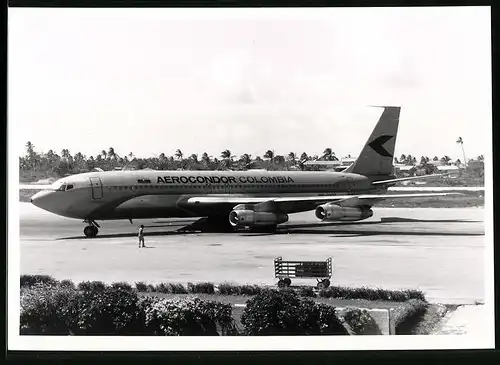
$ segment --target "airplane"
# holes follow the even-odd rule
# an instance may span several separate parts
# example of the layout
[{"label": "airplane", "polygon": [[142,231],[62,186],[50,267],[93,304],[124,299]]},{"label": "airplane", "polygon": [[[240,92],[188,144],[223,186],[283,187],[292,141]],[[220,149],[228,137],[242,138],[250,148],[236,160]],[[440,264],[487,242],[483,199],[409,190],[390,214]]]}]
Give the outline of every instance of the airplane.
[{"label": "airplane", "polygon": [[[274,232],[279,224],[287,222],[291,213],[312,211],[321,222],[365,220],[373,215],[372,205],[386,199],[403,199],[455,195],[460,193],[386,194],[388,188],[397,182],[416,178],[396,178],[393,174],[393,160],[401,107],[384,105],[382,114],[372,133],[354,163],[342,172],[290,171],[162,171],[151,170],[89,172],[65,177],[53,183],[50,188],[38,192],[31,199],[31,204],[58,215],[83,220],[87,225],[84,229],[84,236],[95,237],[100,227],[96,221],[127,219],[132,223],[132,219],[144,219],[201,217],[205,227],[218,227],[233,231],[242,228],[263,232]],[[417,178],[435,177],[441,175],[426,175]]]}]

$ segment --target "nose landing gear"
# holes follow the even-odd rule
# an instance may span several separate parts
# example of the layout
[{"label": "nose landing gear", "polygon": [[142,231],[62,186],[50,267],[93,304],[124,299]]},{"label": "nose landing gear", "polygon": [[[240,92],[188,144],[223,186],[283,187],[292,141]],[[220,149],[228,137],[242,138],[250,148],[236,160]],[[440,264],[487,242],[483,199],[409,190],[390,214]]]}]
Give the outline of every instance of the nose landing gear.
[{"label": "nose landing gear", "polygon": [[83,222],[91,224],[84,228],[84,233],[86,237],[90,237],[90,238],[98,236],[97,235],[98,231],[98,227],[100,227],[95,221],[91,220],[86,220]]}]

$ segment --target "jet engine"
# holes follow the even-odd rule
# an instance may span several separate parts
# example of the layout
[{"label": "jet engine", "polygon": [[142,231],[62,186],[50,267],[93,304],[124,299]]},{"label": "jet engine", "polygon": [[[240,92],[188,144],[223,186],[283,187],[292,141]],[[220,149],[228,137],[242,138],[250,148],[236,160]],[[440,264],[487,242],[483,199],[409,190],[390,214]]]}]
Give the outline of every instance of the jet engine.
[{"label": "jet engine", "polygon": [[338,205],[334,204],[326,204],[316,207],[315,214],[318,219],[322,221],[356,221],[366,219],[372,216],[373,212],[370,208],[364,207],[342,207]]},{"label": "jet engine", "polygon": [[268,226],[280,224],[288,221],[288,215],[284,213],[278,212],[255,211],[249,207],[245,206],[246,209],[240,209],[238,205],[237,207],[229,213],[229,220],[230,224],[234,227],[247,226],[253,227],[254,226]]}]

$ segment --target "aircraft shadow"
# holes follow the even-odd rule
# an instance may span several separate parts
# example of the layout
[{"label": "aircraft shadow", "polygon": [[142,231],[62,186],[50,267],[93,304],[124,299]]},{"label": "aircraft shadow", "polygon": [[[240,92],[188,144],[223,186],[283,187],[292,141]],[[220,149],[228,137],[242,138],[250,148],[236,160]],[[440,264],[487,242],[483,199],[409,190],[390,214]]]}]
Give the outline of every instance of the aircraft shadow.
[{"label": "aircraft shadow", "polygon": [[[290,234],[299,234],[348,235],[352,237],[360,236],[379,235],[397,235],[420,236],[483,236],[485,233],[469,233],[421,231],[403,230],[378,230],[366,231],[342,229],[342,227],[349,226],[354,227],[358,226],[381,225],[384,223],[418,222],[427,223],[478,223],[482,221],[466,220],[427,220],[393,217],[385,217],[378,221],[343,222],[291,224],[284,225],[278,227],[277,231],[272,233],[236,231],[232,232],[220,231],[210,231],[210,233],[215,233],[236,234],[248,237]],[[164,224],[160,224],[144,226],[151,228],[157,228],[168,227],[173,228],[180,227],[175,230],[167,231],[147,232],[146,237],[179,235],[203,233],[203,230],[197,229],[190,230],[189,225],[178,224],[168,225]],[[89,239],[124,238],[138,237],[135,231],[130,233],[102,234]],[[61,237],[56,240],[88,239],[84,236]],[[331,228],[335,227],[335,229],[313,229],[316,228],[324,228],[326,227]]]},{"label": "aircraft shadow", "polygon": [[407,222],[418,223],[479,223],[482,221],[466,220],[456,220],[452,219],[446,220],[426,220],[406,218],[392,217],[385,217],[378,221],[370,221],[348,222],[336,222],[324,223],[320,222],[316,223],[291,224],[287,224],[280,227],[285,229],[306,228],[324,227],[333,226],[341,227],[342,226],[352,225],[356,226],[367,225],[379,225],[385,223],[403,223]]},{"label": "aircraft shadow", "polygon": [[[57,238],[57,240],[72,240],[89,239],[96,240],[94,239],[117,238],[130,238],[134,237],[137,238],[137,233],[128,233],[106,234],[100,234],[96,237],[88,238],[84,236],[79,236],[65,237]],[[195,234],[200,232],[190,231],[185,232],[175,231],[169,231],[165,232],[149,232],[144,236],[147,241],[147,237],[160,236],[172,236],[176,235]]]},{"label": "aircraft shadow", "polygon": [[429,231],[406,231],[384,230],[363,231],[355,230],[332,229],[328,230],[316,230],[296,229],[291,230],[281,230],[276,232],[275,234],[311,234],[334,235],[349,235],[350,237],[359,236],[375,236],[379,235],[402,236],[484,236],[484,233],[455,232]]}]

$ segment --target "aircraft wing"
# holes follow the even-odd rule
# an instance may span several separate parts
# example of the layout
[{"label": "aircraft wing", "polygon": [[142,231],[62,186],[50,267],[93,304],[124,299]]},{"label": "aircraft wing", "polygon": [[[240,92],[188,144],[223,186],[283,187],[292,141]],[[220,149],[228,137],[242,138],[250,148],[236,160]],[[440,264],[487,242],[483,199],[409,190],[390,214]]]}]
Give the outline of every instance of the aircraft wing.
[{"label": "aircraft wing", "polygon": [[403,199],[425,197],[431,197],[457,195],[463,195],[460,193],[419,193],[415,194],[372,194],[350,195],[338,195],[306,196],[276,197],[267,196],[261,197],[233,196],[212,196],[192,197],[188,198],[186,202],[188,207],[198,205],[209,205],[234,206],[240,204],[256,204],[270,202],[274,203],[280,211],[287,213],[291,213],[316,209],[315,208],[319,205],[331,202],[343,206],[371,206],[380,201],[388,199]]}]

